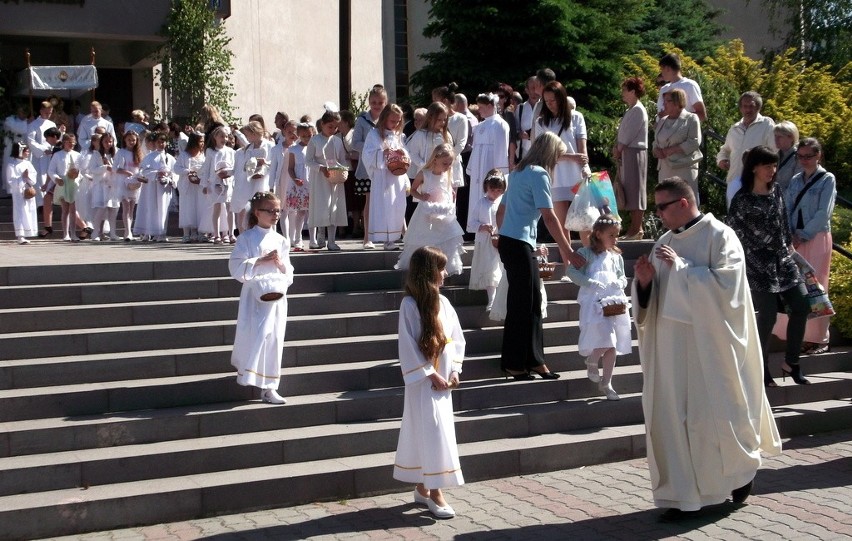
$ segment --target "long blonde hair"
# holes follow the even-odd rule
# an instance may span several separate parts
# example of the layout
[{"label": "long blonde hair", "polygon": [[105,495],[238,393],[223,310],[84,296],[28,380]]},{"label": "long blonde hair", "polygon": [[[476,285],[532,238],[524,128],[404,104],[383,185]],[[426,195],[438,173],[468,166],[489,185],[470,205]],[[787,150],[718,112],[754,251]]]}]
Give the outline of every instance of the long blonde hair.
[{"label": "long blonde hair", "polygon": [[437,160],[446,157],[454,158],[455,156],[452,146],[448,143],[443,143],[434,147],[430,156],[422,170],[431,170]]},{"label": "long blonde hair", "polygon": [[447,339],[439,319],[440,305],[440,295],[438,283],[438,276],[446,268],[447,258],[439,249],[429,246],[425,246],[416,250],[412,255],[405,283],[405,292],[413,298],[417,306],[421,321],[421,333],[417,340],[418,347],[428,361],[434,364],[446,346]]},{"label": "long blonde hair", "polygon": [[385,126],[387,119],[391,114],[395,113],[400,116],[400,121],[396,130],[393,130],[395,134],[399,135],[402,131],[403,119],[403,112],[400,106],[389,102],[382,110],[376,123],[376,127],[379,131],[379,135],[382,140],[385,136],[386,126]]}]

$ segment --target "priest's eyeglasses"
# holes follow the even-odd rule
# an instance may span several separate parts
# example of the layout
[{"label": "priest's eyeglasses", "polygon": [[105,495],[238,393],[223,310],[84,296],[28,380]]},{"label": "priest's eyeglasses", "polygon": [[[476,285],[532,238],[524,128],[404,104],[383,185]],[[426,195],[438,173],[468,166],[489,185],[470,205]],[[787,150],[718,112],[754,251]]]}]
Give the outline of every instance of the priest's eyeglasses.
[{"label": "priest's eyeglasses", "polygon": [[675,200],[663,203],[657,204],[656,206],[656,210],[660,212],[662,212],[666,210],[666,208],[675,203],[677,203],[683,199],[684,198],[680,198]]}]

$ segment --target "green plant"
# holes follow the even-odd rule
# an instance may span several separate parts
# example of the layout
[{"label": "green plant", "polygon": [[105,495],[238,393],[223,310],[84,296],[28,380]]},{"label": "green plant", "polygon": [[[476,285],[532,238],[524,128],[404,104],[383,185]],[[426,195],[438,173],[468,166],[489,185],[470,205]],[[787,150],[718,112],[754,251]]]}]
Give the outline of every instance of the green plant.
[{"label": "green plant", "polygon": [[352,112],[356,116],[368,109],[369,89],[363,93],[351,92],[348,106],[348,110]]},{"label": "green plant", "polygon": [[168,18],[162,33],[169,39],[160,50],[162,69],[160,74],[162,87],[170,91],[170,103],[164,112],[171,116],[185,114],[195,121],[203,105],[207,104],[215,106],[227,122],[234,122],[231,104],[234,94],[231,82],[233,75],[232,59],[233,55],[229,48],[230,39],[225,32],[224,21],[218,21],[207,0],[173,0]]}]

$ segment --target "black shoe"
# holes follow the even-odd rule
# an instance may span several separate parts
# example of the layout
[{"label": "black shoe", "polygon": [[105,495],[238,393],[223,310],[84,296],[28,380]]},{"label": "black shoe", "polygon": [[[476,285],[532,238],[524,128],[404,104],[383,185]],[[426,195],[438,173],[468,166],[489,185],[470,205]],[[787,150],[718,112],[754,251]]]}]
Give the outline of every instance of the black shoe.
[{"label": "black shoe", "polygon": [[560,374],[549,371],[545,372],[540,372],[536,370],[531,371],[538,375],[543,379],[554,380],[561,378]]},{"label": "black shoe", "polygon": [[676,508],[669,508],[658,517],[658,522],[677,522],[697,517],[701,514],[701,510],[695,511],[682,511]]},{"label": "black shoe", "polygon": [[53,228],[50,226],[45,226],[43,232],[39,232],[38,235],[39,238],[45,238],[50,236],[53,232]]},{"label": "black shoe", "polygon": [[731,495],[733,503],[740,504],[744,503],[753,490],[754,480],[751,480],[745,485],[732,491]]},{"label": "black shoe", "polygon": [[[784,381],[789,374],[796,384],[803,385],[807,385],[812,383],[802,375],[800,365],[796,364],[791,366],[790,365],[786,365],[782,366],[782,373]],[[783,367],[787,366],[787,368]]]},{"label": "black shoe", "polygon": [[519,372],[517,373],[513,371],[508,370],[504,370],[506,378],[511,377],[517,381],[526,381],[536,379],[528,372]]}]

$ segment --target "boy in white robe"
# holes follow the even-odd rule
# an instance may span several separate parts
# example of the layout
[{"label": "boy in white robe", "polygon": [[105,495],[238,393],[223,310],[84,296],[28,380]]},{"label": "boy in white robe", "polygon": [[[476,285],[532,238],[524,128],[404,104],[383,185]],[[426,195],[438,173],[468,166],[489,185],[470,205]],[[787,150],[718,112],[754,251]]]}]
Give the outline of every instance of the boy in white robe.
[{"label": "boy in white robe", "polygon": [[668,232],[658,240],[650,257],[642,256],[636,263],[632,295],[644,380],[643,399],[648,459],[655,505],[668,509],[659,519],[678,520],[698,511],[704,506],[722,503],[729,497],[736,503],[742,503],[750,494],[756,472],[761,463],[760,451],[773,455],[781,453],[780,439],[763,386],[762,357],[751,296],[746,277],[743,248],[733,231],[712,216],[699,213],[691,187],[677,177],[660,182],[655,191],[656,210]]}]

